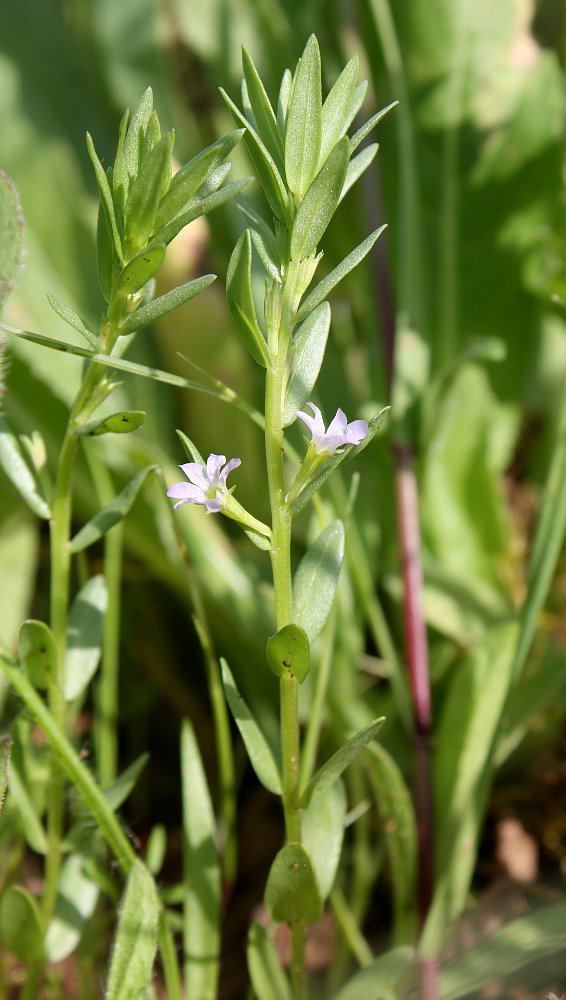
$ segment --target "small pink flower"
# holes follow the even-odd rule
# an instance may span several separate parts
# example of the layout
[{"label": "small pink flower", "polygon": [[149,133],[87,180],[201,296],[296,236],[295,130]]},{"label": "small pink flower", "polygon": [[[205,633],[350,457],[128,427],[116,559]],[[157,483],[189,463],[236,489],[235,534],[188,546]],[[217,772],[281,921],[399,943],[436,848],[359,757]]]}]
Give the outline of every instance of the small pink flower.
[{"label": "small pink flower", "polygon": [[364,420],[358,420],[348,423],[345,413],[339,408],[326,431],[320,409],[309,401],[308,405],[313,411],[314,417],[297,410],[297,415],[309,428],[311,432],[311,445],[320,454],[331,454],[341,447],[348,445],[357,445],[366,437],[368,430],[368,423]]},{"label": "small pink flower", "polygon": [[187,463],[179,466],[190,481],[174,483],[167,491],[167,496],[180,499],[174,505],[174,510],[186,503],[197,504],[206,506],[207,511],[211,513],[219,512],[225,508],[225,498],[228,492],[226,485],[226,480],[229,473],[241,464],[241,459],[233,458],[227,464],[225,455],[210,454],[204,467],[195,462]]}]

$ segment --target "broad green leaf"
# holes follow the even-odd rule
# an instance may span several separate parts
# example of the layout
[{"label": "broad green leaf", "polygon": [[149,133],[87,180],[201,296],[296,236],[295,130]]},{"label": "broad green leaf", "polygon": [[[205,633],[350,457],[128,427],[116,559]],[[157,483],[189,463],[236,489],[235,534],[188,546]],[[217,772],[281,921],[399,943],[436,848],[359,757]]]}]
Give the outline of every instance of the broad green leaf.
[{"label": "broad green leaf", "polygon": [[296,623],[304,629],[311,643],[318,637],[327,619],[332,605],[344,554],[344,526],[340,520],[334,520],[319,536],[303,557],[296,572],[293,589],[294,617]]},{"label": "broad green leaf", "polygon": [[71,552],[76,553],[94,543],[116,524],[120,522],[128,513],[136,498],[147,476],[159,467],[152,465],[141,470],[119,494],[114,499],[79,530],[70,543]]},{"label": "broad green leaf", "polygon": [[46,689],[57,679],[57,658],[54,640],[51,631],[44,622],[36,620],[29,620],[22,623],[18,637],[18,658],[21,666],[36,689]]},{"label": "broad green leaf", "polygon": [[316,286],[302,304],[297,315],[297,322],[301,322],[318,306],[325,300],[332,289],[351,271],[359,264],[370,251],[386,226],[381,226],[356,247],[353,251]]},{"label": "broad green leaf", "polygon": [[270,668],[276,676],[280,677],[288,670],[300,685],[307,676],[310,666],[310,657],[309,642],[305,630],[293,623],[285,626],[268,639],[266,649],[267,660]]},{"label": "broad green leaf", "polygon": [[143,753],[135,760],[109,785],[103,789],[103,793],[105,800],[114,813],[127,799],[133,790],[141,773],[147,764],[150,756],[148,753]]},{"label": "broad green leaf", "polygon": [[120,335],[127,335],[157,322],[174,310],[182,306],[211,285],[216,278],[215,274],[207,274],[177,287],[142,306],[124,320],[120,326]]},{"label": "broad green leaf", "polygon": [[300,261],[314,253],[338,205],[346,176],[349,159],[349,149],[348,140],[344,137],[332,151],[303,198],[293,222],[290,245],[290,256]]},{"label": "broad green leaf", "polygon": [[311,923],[322,917],[323,905],[312,860],[303,846],[298,843],[289,843],[278,852],[270,870],[265,891],[265,905],[273,920],[290,924],[298,922]]},{"label": "broad green leaf", "polygon": [[157,946],[159,901],[154,881],[142,862],[136,859],[133,864],[128,879],[120,911],[117,930],[109,973],[105,1000],[141,1000],[151,983]]},{"label": "broad green leaf", "polygon": [[204,459],[190,438],[180,430],[178,428],[176,432],[182,444],[187,455],[193,463],[195,462],[204,467],[206,463]]},{"label": "broad green leaf", "polygon": [[33,512],[41,518],[48,519],[52,516],[48,505],[39,490],[38,482],[27,461],[19,441],[11,431],[5,417],[0,413],[0,466]]},{"label": "broad green leaf", "polygon": [[117,294],[128,295],[140,290],[157,272],[164,260],[166,248],[163,242],[146,249],[131,259],[122,271],[117,282]]},{"label": "broad green leaf", "polygon": [[140,167],[144,138],[153,110],[153,95],[151,87],[147,87],[138,105],[132,115],[124,138],[123,154],[128,173],[131,179],[136,176]]},{"label": "broad green leaf", "polygon": [[222,676],[226,698],[237,726],[239,730],[253,768],[261,784],[269,791],[276,795],[282,795],[281,777],[271,750],[265,738],[246,703],[237,689],[233,677],[225,660],[221,659]]},{"label": "broad green leaf", "polygon": [[314,798],[321,795],[336,782],[343,772],[365,747],[374,739],[384,723],[384,717],[375,720],[362,729],[336,751],[314,775],[301,797],[301,807],[307,809]]},{"label": "broad green leaf", "polygon": [[290,984],[283,969],[276,949],[266,929],[258,921],[253,921],[250,928],[248,937],[247,958],[248,969],[253,989],[258,1000],[292,1000]]},{"label": "broad green leaf", "polygon": [[327,96],[322,107],[322,130],[320,152],[318,162],[318,170],[322,167],[329,154],[337,143],[345,134],[351,119],[351,110],[354,99],[357,78],[359,73],[359,59],[356,54],[350,59]]},{"label": "broad green leaf", "polygon": [[0,902],[0,939],[7,950],[21,960],[32,962],[39,960],[43,953],[43,940],[40,913],[36,900],[24,888],[17,886],[9,886],[2,895]]},{"label": "broad green leaf", "polygon": [[54,295],[48,294],[47,298],[51,306],[61,319],[81,334],[93,350],[98,350],[98,339],[95,333],[89,329],[79,315],[68,306],[58,300]]},{"label": "broad green leaf", "polygon": [[72,854],[64,861],[60,875],[54,913],[46,932],[45,941],[46,957],[49,962],[58,962],[64,960],[75,950],[84,932],[89,926],[99,895],[99,887],[85,872],[85,858],[78,854]]},{"label": "broad green leaf", "polygon": [[225,159],[239,141],[245,132],[242,128],[229,133],[206,148],[190,160],[174,175],[168,191],[160,203],[155,222],[156,229],[160,229],[171,220],[183,212],[192,197]]},{"label": "broad green leaf", "polygon": [[324,793],[314,797],[308,807],[302,811],[301,822],[302,841],[314,865],[322,901],[327,900],[334,883],[339,864],[344,836],[344,824],[347,808],[346,792],[343,783],[339,780],[327,788]]},{"label": "broad green leaf", "polygon": [[114,203],[107,175],[97,155],[92,138],[87,131],[86,139],[87,149],[94,168],[102,206],[105,213],[107,224],[113,238],[115,249],[120,261],[124,262],[124,257],[122,241],[118,225]]},{"label": "broad green leaf", "polygon": [[185,959],[185,983],[187,995],[209,1000],[216,1000],[219,974],[220,946],[221,871],[216,844],[216,821],[199,749],[191,724],[184,719],[181,732],[181,761],[183,816],[183,883],[184,887],[183,910],[183,939]]},{"label": "broad green leaf", "polygon": [[399,101],[394,101],[373,115],[350,139],[350,153],[352,154],[375,126],[377,125],[388,112],[398,105]]},{"label": "broad green leaf", "polygon": [[257,132],[273,158],[280,172],[284,171],[284,157],[282,137],[278,127],[274,112],[262,82],[251,57],[245,48],[242,48],[242,63],[249,101],[255,122]]},{"label": "broad green leaf", "polygon": [[275,216],[284,219],[288,217],[287,192],[283,181],[275,163],[269,152],[255,130],[221,87],[220,91],[237,125],[246,129],[244,140],[269,204]]},{"label": "broad green leaf", "polygon": [[285,146],[285,171],[288,186],[301,202],[316,175],[321,145],[322,121],[321,72],[320,53],[316,37],[311,34],[296,68],[286,119]]},{"label": "broad green leaf", "polygon": [[182,213],[156,233],[154,239],[167,245],[193,220],[210,212],[224,204],[231,198],[246,187],[252,178],[247,177],[233,182],[210,194],[205,194],[201,197],[197,194]]},{"label": "broad green leaf", "polygon": [[245,345],[252,356],[259,364],[268,367],[269,357],[266,343],[257,321],[251,283],[251,242],[249,230],[245,230],[235,246],[228,268],[226,283],[227,298],[229,310],[235,325]]},{"label": "broad green leaf", "polygon": [[89,423],[75,427],[74,433],[81,436],[96,436],[108,433],[121,434],[133,432],[143,424],[146,415],[144,411],[137,410],[135,411],[123,411],[115,413],[107,417],[103,417]]},{"label": "broad green leaf", "polygon": [[547,956],[557,956],[563,949],[563,930],[566,920],[566,904],[558,903],[537,910],[512,921],[501,929],[491,933],[488,938],[458,957],[441,970],[439,980],[439,995],[442,1000],[456,1000],[465,995],[477,993],[494,982],[500,983],[503,978],[520,969]]},{"label": "broad green leaf", "polygon": [[0,814],[1,814],[5,799],[9,781],[9,765],[12,747],[12,739],[7,733],[0,735]]},{"label": "broad green leaf", "polygon": [[15,186],[10,178],[4,171],[0,169],[0,316],[7,297],[13,286],[22,263],[23,243],[23,229],[24,223],[19,199]]},{"label": "broad green leaf", "polygon": [[368,773],[375,797],[381,833],[385,843],[389,864],[389,869],[393,890],[394,922],[394,940],[399,943],[414,940],[414,907],[417,861],[417,829],[411,794],[398,766],[390,754],[378,743],[373,742],[368,747]]},{"label": "broad green leaf", "polygon": [[413,948],[405,947],[397,947],[383,954],[370,965],[354,974],[340,991],[335,995],[334,1000],[376,1000],[397,995],[395,991],[395,986],[404,973],[408,971],[415,959]]},{"label": "broad green leaf", "polygon": [[158,205],[166,193],[171,180],[171,162],[174,134],[169,131],[143,160],[140,172],[130,186],[126,210],[124,229],[126,243],[130,251],[145,247],[155,228]]},{"label": "broad green leaf", "polygon": [[318,377],[324,356],[330,326],[331,314],[330,305],[324,301],[296,328],[291,345],[291,367],[285,393],[283,412],[283,426],[286,427],[294,422],[297,412],[308,400]]},{"label": "broad green leaf", "polygon": [[101,654],[103,619],[107,604],[107,591],[104,577],[98,574],[90,578],[75,597],[70,609],[67,630],[67,649],[65,659],[64,682],[64,696],[67,701],[72,701],[83,693],[96,671]]},{"label": "broad green leaf", "polygon": [[373,161],[378,150],[378,144],[372,144],[364,149],[350,161],[342,190],[340,196],[341,202],[347,193]]},{"label": "broad green leaf", "polygon": [[285,134],[288,106],[292,88],[293,78],[291,71],[287,68],[283,74],[278,97],[277,112],[277,121],[278,127],[282,136]]},{"label": "broad green leaf", "polygon": [[384,423],[390,411],[390,407],[386,407],[369,420],[367,436],[356,446],[348,446],[336,454],[323,464],[321,470],[307,486],[301,491],[292,504],[292,511],[294,515],[300,512],[312,496],[344,461],[358,454],[368,446]]}]

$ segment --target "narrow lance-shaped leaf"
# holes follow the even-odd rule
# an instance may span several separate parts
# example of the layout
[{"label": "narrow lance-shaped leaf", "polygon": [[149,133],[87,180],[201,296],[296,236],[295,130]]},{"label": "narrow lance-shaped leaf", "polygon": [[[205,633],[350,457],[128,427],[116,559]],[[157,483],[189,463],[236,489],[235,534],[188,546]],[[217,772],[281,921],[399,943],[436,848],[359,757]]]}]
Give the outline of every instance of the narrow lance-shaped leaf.
[{"label": "narrow lance-shaped leaf", "polygon": [[180,231],[195,219],[221,206],[247,186],[252,178],[247,177],[233,182],[210,194],[201,197],[197,194],[187,206],[185,211],[168,223],[153,236],[155,240],[168,245]]},{"label": "narrow lance-shaped leaf", "polygon": [[400,995],[396,989],[396,985],[401,978],[410,968],[414,960],[414,950],[409,947],[398,947],[384,953],[370,965],[357,972],[336,995],[334,1000],[376,1000],[376,998],[395,997]]},{"label": "narrow lance-shaped leaf", "polygon": [[153,231],[158,205],[168,188],[171,180],[171,160],[174,137],[173,132],[169,132],[151,151],[143,161],[140,172],[131,185],[127,202],[124,228],[126,244],[133,250],[144,247],[147,243]]},{"label": "narrow lance-shaped leaf", "polygon": [[351,111],[359,69],[359,59],[356,54],[350,60],[336,81],[326,98],[322,110],[322,133],[318,169],[323,165],[331,151],[339,140],[344,136],[351,118],[350,117]]},{"label": "narrow lance-shaped leaf", "polygon": [[98,885],[88,876],[85,870],[86,858],[78,854],[72,854],[66,858],[61,870],[54,913],[47,930],[45,938],[46,957],[49,962],[63,961],[75,950],[92,917],[100,892]]},{"label": "narrow lance-shaped leaf", "polygon": [[1,814],[8,786],[9,772],[9,764],[12,746],[12,738],[7,734],[0,735],[0,814]]},{"label": "narrow lance-shaped leaf", "polygon": [[97,337],[86,325],[78,314],[68,306],[58,300],[55,296],[48,294],[47,298],[51,306],[61,319],[81,334],[86,341],[94,350],[98,350],[98,342]]},{"label": "narrow lance-shaped leaf", "polygon": [[282,795],[281,779],[278,768],[270,748],[264,736],[256,722],[248,706],[237,689],[233,677],[225,660],[221,658],[222,675],[225,693],[231,711],[249,756],[250,762],[261,784],[269,791],[276,795]]},{"label": "narrow lance-shaped leaf", "polygon": [[340,520],[334,520],[319,536],[303,557],[296,573],[293,590],[294,596],[294,621],[305,630],[311,643],[318,637],[326,621],[332,605],[343,558],[344,548],[344,526]]},{"label": "narrow lance-shaped leaf", "polygon": [[245,345],[254,359],[266,368],[270,360],[266,343],[258,323],[254,304],[251,281],[251,243],[249,230],[245,230],[235,246],[228,268],[226,284],[228,307],[235,325]]},{"label": "narrow lance-shaped leaf", "polygon": [[350,139],[350,152],[353,153],[358,147],[363,140],[369,133],[382,119],[388,112],[398,105],[398,101],[395,101],[379,111],[370,118]]},{"label": "narrow lance-shaped leaf", "polygon": [[[9,778],[10,796],[15,808],[18,824],[25,840],[32,850],[39,854],[47,854],[47,837],[38,813],[39,803],[37,806],[30,793],[27,769],[29,734],[29,728],[20,723],[16,724],[10,766]],[[18,666],[18,676],[24,679],[39,698],[26,675]]]},{"label": "narrow lance-shaped leaf", "polygon": [[137,782],[139,777],[149,760],[149,753],[143,753],[137,758],[109,785],[103,789],[103,795],[108,806],[114,811],[118,810],[127,799],[133,790]]},{"label": "narrow lance-shaped leaf", "polygon": [[350,161],[342,190],[340,196],[340,203],[350,189],[357,181],[373,161],[379,148],[378,144],[372,144],[364,149]]},{"label": "narrow lance-shaped leaf", "polygon": [[321,76],[320,53],[316,37],[311,35],[297,66],[287,113],[285,141],[285,169],[288,186],[301,202],[316,175],[321,145],[322,117]]},{"label": "narrow lance-shaped leaf", "polygon": [[15,281],[21,265],[23,249],[23,218],[19,199],[15,186],[10,178],[4,171],[0,170],[0,315],[1,315],[6,299]]},{"label": "narrow lance-shaped leaf", "polygon": [[43,938],[39,908],[35,900],[28,891],[21,887],[12,885],[6,889],[0,902],[0,938],[5,948],[19,959],[31,962],[39,960],[43,952]]},{"label": "narrow lance-shaped leaf", "polygon": [[180,430],[178,428],[176,432],[182,444],[187,455],[193,463],[195,462],[202,466],[206,466],[206,463],[202,456],[190,438]]},{"label": "narrow lance-shaped leaf", "polygon": [[124,259],[123,248],[112,194],[107,176],[96,152],[92,138],[87,131],[86,139],[88,152],[93,165],[102,205],[106,215],[106,220],[113,237],[115,249],[119,258],[123,263]]},{"label": "narrow lance-shaped leaf", "polygon": [[275,216],[279,218],[288,218],[287,194],[285,186],[275,163],[271,155],[253,127],[247,120],[227,94],[220,88],[221,93],[237,125],[246,128],[244,141],[256,170],[263,189],[270,206]]},{"label": "narrow lance-shaped leaf", "polygon": [[303,260],[315,251],[338,205],[345,179],[349,160],[349,148],[348,141],[345,137],[336,146],[317,175],[301,203],[293,224],[290,246],[291,257]]},{"label": "narrow lance-shaped leaf", "polygon": [[126,137],[130,115],[128,110],[123,115],[120,123],[117,150],[113,168],[113,190],[116,203],[123,215],[129,189],[130,178],[124,150]]},{"label": "narrow lance-shaped leaf", "polygon": [[291,367],[286,389],[283,410],[283,426],[285,427],[293,423],[296,418],[297,410],[301,409],[310,397],[320,371],[325,351],[330,326],[331,312],[329,304],[325,301],[311,313],[297,328],[293,336],[291,347],[292,356]]},{"label": "narrow lance-shaped leaf", "polygon": [[121,272],[117,285],[117,293],[125,295],[134,293],[142,288],[156,273],[163,262],[166,248],[163,242],[146,249],[132,258]]},{"label": "narrow lance-shaped leaf", "polygon": [[291,93],[293,81],[293,77],[290,70],[286,69],[283,75],[278,96],[277,113],[277,123],[282,136],[285,134],[288,105]]},{"label": "narrow lance-shaped leaf", "polygon": [[120,336],[131,334],[160,320],[171,312],[185,304],[210,286],[217,277],[213,274],[207,274],[177,287],[142,306],[124,320],[120,326]]},{"label": "narrow lance-shaped leaf", "polygon": [[159,902],[154,881],[141,861],[137,860],[132,865],[121,907],[109,974],[105,1000],[136,1000],[145,995],[151,983],[157,946]]},{"label": "narrow lance-shaped leaf", "polygon": [[327,899],[333,886],[338,868],[344,836],[344,823],[347,806],[344,784],[339,780],[326,789],[324,793],[313,798],[308,808],[302,811],[301,823],[302,841],[312,860],[317,874],[317,879],[322,899]]},{"label": "narrow lance-shaped leaf", "polygon": [[101,201],[98,210],[96,238],[96,248],[97,272],[100,288],[106,302],[110,302],[112,297],[114,272],[120,270],[120,261],[116,252],[106,212]]},{"label": "narrow lance-shaped leaf", "polygon": [[384,717],[375,720],[361,730],[337,750],[314,775],[301,796],[301,808],[307,808],[315,796],[322,795],[340,776],[349,765],[368,744],[374,739],[384,723]]},{"label": "narrow lance-shaped leaf", "polygon": [[70,543],[70,551],[75,553],[92,544],[126,516],[135,500],[142,485],[149,473],[157,469],[157,465],[152,465],[141,470],[110,504],[105,507],[80,529]]},{"label": "narrow lance-shaped leaf", "polygon": [[247,959],[249,975],[255,994],[259,1000],[292,1000],[290,985],[282,966],[276,949],[266,929],[255,920],[251,925],[248,938]]},{"label": "narrow lance-shaped leaf", "polygon": [[323,910],[323,905],[312,860],[304,847],[298,843],[289,843],[279,851],[271,867],[265,890],[265,905],[273,920],[292,924],[297,922],[312,923],[319,919]]},{"label": "narrow lance-shaped leaf", "polygon": [[0,466],[31,509],[38,516],[45,519],[49,519],[51,515],[50,509],[44,498],[40,493],[38,483],[27,462],[20,444],[16,436],[12,433],[4,416],[0,413]]},{"label": "narrow lance-shaped leaf", "polygon": [[96,574],[81,588],[70,608],[67,630],[67,649],[65,659],[64,682],[64,694],[67,701],[73,700],[81,695],[96,672],[101,657],[103,619],[107,604],[107,590],[104,576]]},{"label": "narrow lance-shaped leaf", "polygon": [[220,917],[221,873],[216,844],[216,821],[200,753],[192,726],[185,719],[181,733],[181,755],[183,818],[183,939],[185,959],[185,983],[187,995],[204,1000],[215,1000],[218,986],[220,953]]},{"label": "narrow lance-shaped leaf", "polygon": [[131,118],[126,134],[124,144],[124,156],[128,172],[131,177],[135,177],[139,169],[144,136],[153,110],[153,92],[148,86]]},{"label": "narrow lance-shaped leaf", "polygon": [[360,263],[373,247],[381,233],[387,228],[385,224],[372,233],[338,264],[312,291],[302,304],[297,315],[297,322],[303,321],[321,302],[325,300],[332,289],[351,271]]},{"label": "narrow lance-shaped leaf", "polygon": [[244,134],[244,129],[238,129],[229,133],[202,151],[183,166],[173,177],[169,189],[163,198],[158,208],[155,223],[156,229],[160,229],[184,210],[192,197],[206,180],[226,158]]},{"label": "narrow lance-shaped leaf", "polygon": [[274,112],[260,77],[251,57],[245,48],[242,48],[242,62],[247,91],[257,130],[267,148],[271,154],[279,170],[284,171],[284,164],[283,143]]}]

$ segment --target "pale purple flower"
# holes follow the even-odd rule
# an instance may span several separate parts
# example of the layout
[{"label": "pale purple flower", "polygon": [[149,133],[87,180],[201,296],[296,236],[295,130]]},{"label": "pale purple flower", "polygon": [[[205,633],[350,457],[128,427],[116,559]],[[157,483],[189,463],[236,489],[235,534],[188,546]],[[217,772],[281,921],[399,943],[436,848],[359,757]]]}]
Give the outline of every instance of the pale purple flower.
[{"label": "pale purple flower", "polygon": [[339,408],[326,431],[320,409],[312,403],[307,404],[313,411],[314,417],[297,410],[297,415],[309,428],[312,435],[311,444],[319,454],[331,454],[341,447],[348,445],[357,445],[366,437],[368,430],[368,423],[364,420],[357,420],[348,424],[346,414]]},{"label": "pale purple flower", "polygon": [[225,455],[210,454],[204,467],[195,462],[187,463],[179,466],[190,482],[181,482],[173,484],[167,491],[167,496],[177,498],[178,502],[174,504],[174,510],[186,503],[200,504],[206,506],[208,512],[215,513],[225,509],[225,497],[227,493],[226,480],[229,473],[241,464],[241,459],[233,458],[227,464]]}]

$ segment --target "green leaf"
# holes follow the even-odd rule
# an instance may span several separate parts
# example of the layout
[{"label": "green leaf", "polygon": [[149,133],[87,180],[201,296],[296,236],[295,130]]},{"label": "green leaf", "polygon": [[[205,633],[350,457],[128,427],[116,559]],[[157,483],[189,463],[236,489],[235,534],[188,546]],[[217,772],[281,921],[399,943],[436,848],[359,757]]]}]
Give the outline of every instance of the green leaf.
[{"label": "green leaf", "polygon": [[6,299],[14,284],[21,266],[23,255],[23,230],[24,222],[19,199],[16,188],[12,180],[4,171],[0,170],[0,316],[3,310]]},{"label": "green leaf", "polygon": [[[19,726],[15,731],[9,777],[10,798],[15,806],[18,817],[18,826],[26,842],[32,850],[39,854],[47,854],[47,838],[38,811],[39,807],[30,793],[36,793],[37,775],[33,773],[33,763],[27,744],[29,740],[29,730],[22,734],[22,730]],[[26,676],[20,670],[21,676]]]},{"label": "green leaf", "polygon": [[109,973],[105,1000],[140,1000],[148,989],[152,980],[153,966],[157,948],[159,901],[154,881],[142,862],[136,859],[129,875],[120,911],[117,931]]},{"label": "green leaf", "polygon": [[111,809],[115,812],[127,799],[133,790],[141,773],[149,761],[150,755],[147,753],[143,753],[138,757],[109,785],[103,789],[103,794],[106,802]]},{"label": "green leaf", "polygon": [[11,431],[5,417],[0,413],[0,466],[31,509],[36,515],[44,519],[48,519],[52,516],[49,507],[44,498],[40,493],[36,478],[29,466],[18,439]]},{"label": "green leaf", "polygon": [[140,172],[131,184],[126,207],[124,229],[126,244],[132,250],[145,247],[155,228],[158,207],[171,182],[171,161],[174,138],[174,132],[168,132],[143,160]]},{"label": "green leaf", "polygon": [[103,417],[89,423],[75,427],[74,434],[81,436],[96,436],[108,433],[121,434],[133,432],[141,426],[145,419],[145,411],[121,411],[113,414],[107,417]]},{"label": "green leaf", "polygon": [[168,191],[160,203],[156,217],[155,224],[156,229],[160,229],[185,210],[192,197],[221,164],[239,141],[245,132],[242,128],[229,133],[206,148],[190,160],[174,175]]},{"label": "green leaf", "polygon": [[9,886],[3,894],[0,903],[0,939],[7,950],[21,960],[32,963],[39,960],[43,954],[43,938],[39,908],[36,901],[25,889],[18,886]]},{"label": "green leaf", "polygon": [[334,1000],[382,1000],[382,998],[395,996],[395,986],[403,974],[408,971],[414,961],[414,952],[412,948],[406,947],[399,947],[391,950],[382,955],[370,965],[357,972],[336,995]]},{"label": "green leaf", "polygon": [[94,168],[102,206],[105,213],[107,226],[112,235],[115,249],[120,261],[124,262],[124,257],[123,248],[116,215],[114,203],[107,175],[97,155],[92,138],[87,131],[86,137],[87,149]]},{"label": "green leaf", "polygon": [[277,119],[278,127],[282,136],[285,134],[288,106],[293,84],[293,76],[290,70],[286,69],[283,74],[278,97],[277,114]]},{"label": "green leaf", "polygon": [[292,503],[291,507],[293,515],[298,514],[314,494],[343,462],[364,450],[371,442],[378,431],[384,423],[391,408],[386,406],[369,421],[367,436],[356,446],[348,446],[327,460],[323,465],[319,473],[309,482]]},{"label": "green leaf", "polygon": [[359,59],[356,54],[350,59],[327,96],[322,109],[322,133],[320,151],[318,162],[318,170],[322,167],[329,154],[340,139],[344,136],[351,121],[351,111],[355,93],[356,83],[359,72]]},{"label": "green leaf", "polygon": [[250,230],[252,240],[263,265],[268,276],[278,284],[282,284],[282,279],[276,256],[271,254],[269,247],[261,233],[254,229]]},{"label": "green leaf", "polygon": [[18,637],[18,658],[21,666],[36,689],[47,689],[50,683],[54,682],[57,676],[57,656],[52,632],[44,622],[36,620],[29,620],[22,623]]},{"label": "green leaf", "polygon": [[68,306],[58,300],[55,296],[48,294],[47,298],[51,306],[58,315],[69,325],[82,335],[87,342],[95,351],[98,350],[98,339],[95,333],[89,329],[78,314]]},{"label": "green leaf", "polygon": [[156,233],[154,239],[167,245],[193,220],[208,213],[221,206],[231,198],[247,186],[253,178],[247,177],[233,182],[210,194],[196,195],[182,213]]},{"label": "green leaf", "polygon": [[185,984],[187,995],[204,1000],[216,1000],[219,974],[220,944],[221,871],[216,844],[216,821],[198,745],[191,724],[184,719],[181,732],[181,760],[183,815],[183,884],[184,888],[183,909],[183,940],[185,959]]},{"label": "green leaf", "polygon": [[263,142],[273,158],[280,172],[284,171],[284,157],[282,137],[278,127],[274,112],[262,82],[255,66],[247,50],[242,48],[242,62],[247,91],[257,131]]},{"label": "green leaf", "polygon": [[324,793],[313,798],[307,809],[302,811],[301,820],[302,841],[314,865],[320,892],[323,901],[327,899],[333,886],[338,869],[344,836],[344,824],[347,807],[346,793],[343,783],[339,780],[326,789]]},{"label": "green leaf", "polygon": [[308,808],[312,800],[322,794],[337,781],[343,772],[358,755],[376,736],[383,724],[385,718],[378,718],[363,728],[337,750],[314,775],[301,797],[301,808]]},{"label": "green leaf", "polygon": [[280,773],[270,748],[265,738],[246,703],[236,687],[233,677],[225,660],[221,658],[222,675],[225,693],[229,706],[247,751],[252,766],[261,784],[269,791],[276,795],[282,795],[282,789]]},{"label": "green leaf", "polygon": [[315,251],[339,203],[340,197],[347,171],[349,159],[349,147],[347,139],[343,137],[331,153],[302,200],[293,223],[290,245],[290,256],[302,261]]},{"label": "green leaf", "polygon": [[99,897],[99,887],[85,872],[86,859],[79,854],[72,854],[64,860],[60,875],[54,913],[47,929],[45,939],[46,957],[49,962],[63,961],[73,952],[79,943],[84,932],[88,928]]},{"label": "green leaf", "polygon": [[341,202],[347,193],[373,161],[379,148],[378,144],[372,144],[364,149],[350,161],[346,175],[343,188],[340,195]]},{"label": "green leaf", "polygon": [[320,53],[316,37],[311,34],[296,68],[291,95],[287,112],[285,142],[285,172],[288,185],[299,201],[302,201],[316,174],[321,146],[322,119],[321,74]]},{"label": "green leaf", "polygon": [[116,294],[129,295],[141,289],[157,272],[164,260],[166,249],[164,242],[146,249],[131,259],[122,271],[117,282]]},{"label": "green leaf", "polygon": [[258,1000],[292,1000],[290,984],[283,969],[276,949],[266,929],[256,921],[252,921],[248,936],[247,959],[248,969],[253,989]]},{"label": "green leaf", "polygon": [[104,298],[107,303],[111,302],[113,288],[114,272],[120,269],[120,261],[115,249],[104,206],[101,202],[98,209],[96,241],[97,271],[99,283]]},{"label": "green leaf", "polygon": [[134,178],[138,173],[141,161],[144,138],[153,110],[153,94],[150,86],[145,91],[138,105],[131,118],[125,137],[123,149],[123,155],[130,178]]},{"label": "green leaf", "polygon": [[213,274],[207,274],[177,287],[142,306],[120,323],[120,335],[128,335],[161,320],[166,315],[185,304],[210,286],[217,277]]},{"label": "green leaf", "polygon": [[192,462],[195,462],[204,467],[206,463],[204,459],[190,438],[186,434],[177,428],[176,432],[183,445],[185,452]]},{"label": "green leaf", "polygon": [[475,994],[494,982],[500,982],[503,978],[520,969],[547,956],[556,956],[563,949],[563,930],[566,919],[566,904],[561,903],[542,908],[512,921],[502,928],[490,934],[489,938],[457,958],[439,972],[440,1000],[457,1000],[464,995]]},{"label": "green leaf", "polygon": [[0,814],[1,814],[5,799],[9,781],[9,765],[12,747],[12,739],[7,733],[0,735]]},{"label": "green leaf", "polygon": [[399,101],[394,101],[373,115],[350,139],[350,153],[352,154],[369,133],[382,119],[388,112],[398,105]]},{"label": "green leaf", "polygon": [[269,361],[269,356],[264,337],[258,324],[253,297],[251,279],[251,242],[249,230],[246,229],[239,239],[232,254],[228,269],[226,283],[227,298],[229,310],[235,325],[245,345],[252,356],[259,363],[267,368]]},{"label": "green leaf", "polygon": [[310,668],[310,655],[309,642],[305,630],[294,624],[288,624],[268,639],[266,649],[267,660],[270,668],[276,676],[280,677],[288,670],[301,685],[308,673]]},{"label": "green leaf", "polygon": [[303,557],[296,573],[293,587],[294,619],[305,631],[311,643],[318,637],[328,617],[332,605],[344,554],[344,526],[340,520],[335,520],[321,533]]},{"label": "green leaf", "polygon": [[64,696],[67,701],[72,701],[83,693],[97,669],[101,654],[103,619],[107,604],[107,591],[105,579],[102,575],[98,574],[89,579],[76,596],[70,608],[67,630],[67,649],[65,659],[64,682]]},{"label": "green leaf", "polygon": [[147,476],[158,468],[155,464],[141,470],[130,482],[114,499],[79,530],[70,543],[70,551],[76,553],[94,543],[116,524],[120,522],[127,515],[137,496]]},{"label": "green leaf", "polygon": [[300,307],[297,316],[297,322],[303,321],[319,304],[325,300],[332,289],[351,271],[360,263],[373,247],[378,238],[387,226],[383,225],[369,236],[361,243],[315,287]]},{"label": "green leaf", "polygon": [[312,923],[322,917],[323,905],[312,860],[303,846],[298,843],[289,843],[278,852],[270,870],[265,891],[265,905],[272,919],[276,921],[292,924],[297,922]]},{"label": "green leaf", "polygon": [[130,179],[124,150],[126,137],[130,115],[128,109],[124,114],[120,123],[117,150],[113,168],[113,189],[115,201],[123,215],[129,189]]},{"label": "green leaf", "polygon": [[330,326],[331,314],[330,305],[324,301],[296,328],[291,345],[291,367],[285,393],[283,412],[283,426],[286,427],[295,421],[297,412],[308,400],[318,377],[324,356]]},{"label": "green leaf", "polygon": [[253,127],[221,87],[220,92],[226,103],[237,125],[246,129],[244,141],[271,209],[276,217],[284,219],[288,218],[287,193],[283,180],[271,155]]}]

